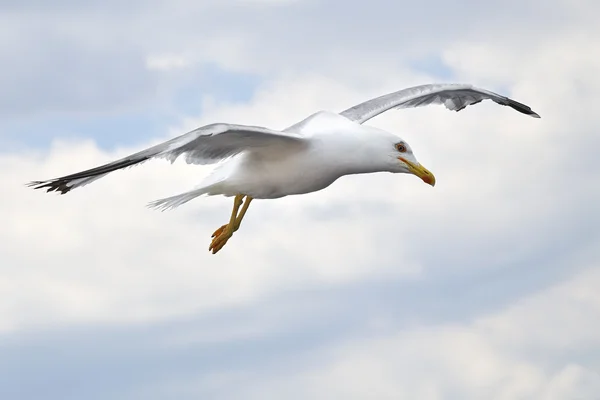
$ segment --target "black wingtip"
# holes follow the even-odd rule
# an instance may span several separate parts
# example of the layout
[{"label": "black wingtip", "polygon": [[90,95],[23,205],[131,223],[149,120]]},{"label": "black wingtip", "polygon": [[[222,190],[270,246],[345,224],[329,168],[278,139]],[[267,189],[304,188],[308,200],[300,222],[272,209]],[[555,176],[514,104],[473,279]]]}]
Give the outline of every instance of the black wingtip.
[{"label": "black wingtip", "polygon": [[517,111],[535,118],[541,118],[540,115],[533,111],[530,107],[526,105],[511,99],[507,99],[507,105],[516,110]]},{"label": "black wingtip", "polygon": [[149,159],[149,156],[141,156],[136,158],[130,158],[124,159],[94,168],[58,178],[45,181],[33,181],[26,185],[38,189],[47,188],[46,192],[56,191],[62,194],[66,194],[76,187],[82,186],[82,181],[74,185],[72,182],[78,180],[88,180],[88,182],[98,178],[103,175],[116,170],[139,164]]},{"label": "black wingtip", "polygon": [[45,181],[32,181],[26,184],[25,185],[25,186],[30,187],[34,189],[39,189],[44,186]]},{"label": "black wingtip", "polygon": [[46,188],[46,192],[50,192],[55,191],[61,193],[59,194],[64,194],[70,191],[73,188],[66,185],[66,181],[59,180],[49,181],[31,181],[25,185],[34,189],[42,189]]}]

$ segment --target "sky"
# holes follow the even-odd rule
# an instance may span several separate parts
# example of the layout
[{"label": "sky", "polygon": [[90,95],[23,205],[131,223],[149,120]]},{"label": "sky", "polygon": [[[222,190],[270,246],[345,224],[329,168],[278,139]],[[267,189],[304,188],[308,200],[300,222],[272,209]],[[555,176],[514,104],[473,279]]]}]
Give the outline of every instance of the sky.
[{"label": "sky", "polygon": [[[590,0],[509,0],[499,3],[430,1],[264,0],[0,1],[0,205],[0,398],[5,399],[343,399],[498,399],[599,400],[600,394],[600,167],[597,161],[600,91],[599,2]],[[253,202],[241,228],[217,256],[207,252],[211,233],[228,220],[232,200],[220,197],[200,198],[164,214],[145,207],[146,203],[193,188],[212,168],[157,160],[110,175],[64,196],[29,189],[26,182],[53,178],[106,163],[207,123],[228,122],[282,129],[319,110],[340,111],[372,97],[415,85],[434,82],[461,82],[492,90],[531,106],[542,118],[534,119],[487,100],[456,113],[439,106],[388,112],[367,122],[403,137],[438,181],[434,189],[410,175],[375,174],[344,177],[320,193]]]}]

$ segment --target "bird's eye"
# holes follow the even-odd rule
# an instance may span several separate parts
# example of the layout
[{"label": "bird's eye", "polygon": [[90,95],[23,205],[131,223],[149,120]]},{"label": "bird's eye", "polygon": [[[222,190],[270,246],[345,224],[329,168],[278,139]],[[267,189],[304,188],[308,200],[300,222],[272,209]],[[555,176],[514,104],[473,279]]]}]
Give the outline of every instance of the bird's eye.
[{"label": "bird's eye", "polygon": [[396,149],[400,152],[403,153],[407,151],[407,149],[405,145],[401,143],[400,143],[396,145]]}]

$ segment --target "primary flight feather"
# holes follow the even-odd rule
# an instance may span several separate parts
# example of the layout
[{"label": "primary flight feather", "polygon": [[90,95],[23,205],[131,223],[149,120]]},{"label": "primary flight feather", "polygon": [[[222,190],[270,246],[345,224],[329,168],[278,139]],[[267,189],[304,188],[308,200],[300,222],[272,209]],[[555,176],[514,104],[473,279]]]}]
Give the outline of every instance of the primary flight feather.
[{"label": "primary flight feather", "polygon": [[35,181],[28,184],[36,189],[66,193],[73,189],[90,183],[113,171],[142,163],[153,158],[164,158],[172,162],[182,155],[189,164],[210,164],[229,159],[209,175],[199,188],[171,197],[150,202],[149,206],[160,209],[174,208],[201,195],[215,195],[234,196],[234,206],[229,222],[215,231],[209,249],[213,254],[219,251],[238,229],[252,199],[273,199],[290,195],[307,193],[324,189],[343,175],[379,172],[406,173],[414,174],[430,185],[435,185],[435,176],[418,162],[407,142],[394,134],[362,124],[366,121],[390,109],[417,107],[432,104],[442,104],[450,110],[459,111],[470,105],[489,99],[501,105],[508,106],[522,113],[539,118],[528,106],[496,93],[464,84],[428,84],[405,89],[369,100],[339,113],[320,111],[281,131],[261,127],[220,123],[203,126],[173,139],[104,165],[69,175],[44,181]]}]

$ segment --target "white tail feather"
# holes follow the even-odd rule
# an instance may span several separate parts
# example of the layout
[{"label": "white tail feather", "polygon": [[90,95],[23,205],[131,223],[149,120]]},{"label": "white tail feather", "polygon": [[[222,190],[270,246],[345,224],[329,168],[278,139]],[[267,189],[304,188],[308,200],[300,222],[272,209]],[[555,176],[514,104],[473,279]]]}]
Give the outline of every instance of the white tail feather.
[{"label": "white tail feather", "polygon": [[164,211],[169,209],[173,209],[201,195],[206,194],[210,191],[210,187],[203,187],[198,189],[197,189],[174,196],[153,201],[147,204],[148,207]]}]

